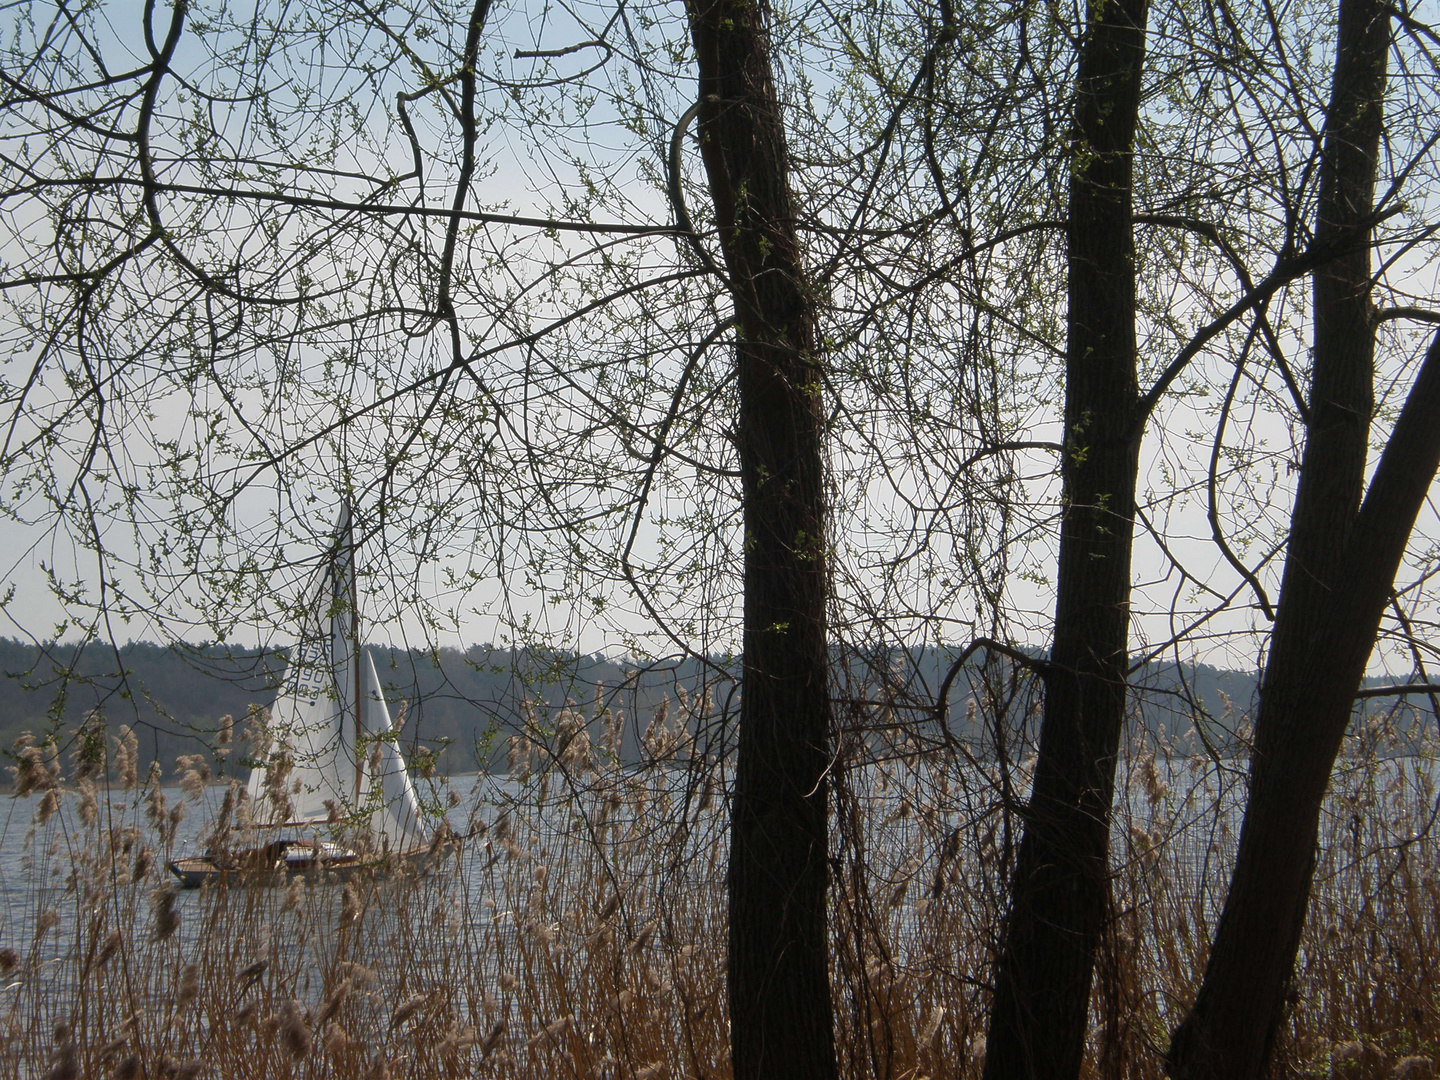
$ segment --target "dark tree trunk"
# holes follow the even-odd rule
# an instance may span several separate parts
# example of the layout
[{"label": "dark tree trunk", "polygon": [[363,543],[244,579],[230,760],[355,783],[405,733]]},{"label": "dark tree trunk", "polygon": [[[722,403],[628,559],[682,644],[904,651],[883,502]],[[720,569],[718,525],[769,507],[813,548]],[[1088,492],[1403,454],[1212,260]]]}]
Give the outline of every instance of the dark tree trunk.
[{"label": "dark tree trunk", "polygon": [[1116,757],[1125,708],[1131,556],[1139,439],[1131,176],[1145,38],[1146,0],[1092,0],[1080,52],[1072,149],[1068,235],[1069,291],[1063,511],[1057,581],[1057,607],[1037,765],[997,964],[985,1070],[986,1080],[1075,1077],[1081,1068],[1094,957],[1104,917],[1108,869],[1108,836]]},{"label": "dark tree trunk", "polygon": [[1176,1077],[1259,1078],[1280,1023],[1307,907],[1321,804],[1403,550],[1440,455],[1440,340],[1430,349],[1361,506],[1373,401],[1373,331],[1371,322],[1369,237],[1389,41],[1389,8],[1376,0],[1340,0],[1334,81],[1323,149],[1316,243],[1348,246],[1349,250],[1316,272],[1314,282],[1314,356],[1308,426],[1276,625],[1262,685],[1251,762],[1250,792],[1232,881],[1198,999],[1172,1039],[1168,1067]]},{"label": "dark tree trunk", "polygon": [[787,151],[772,74],[768,36],[759,0],[691,0],[689,10],[699,72],[699,135],[737,320],[738,442],[742,475],[744,538],[743,685],[730,852],[728,985],[733,1067],[736,1080],[832,1078],[836,1073],[828,965],[827,898],[827,772],[830,716],[826,638],[827,569],[816,313],[804,271],[788,183]]},{"label": "dark tree trunk", "polygon": [[1440,461],[1440,339],[1432,345],[1382,458],[1341,560],[1344,571],[1333,583],[1326,602],[1287,640],[1303,642],[1282,651],[1278,639],[1266,669],[1252,757],[1251,788],[1232,882],[1197,1002],[1172,1038],[1168,1064],[1171,1075],[1188,1080],[1254,1080],[1262,1075],[1279,1024],[1306,912],[1321,802],[1407,539]]}]

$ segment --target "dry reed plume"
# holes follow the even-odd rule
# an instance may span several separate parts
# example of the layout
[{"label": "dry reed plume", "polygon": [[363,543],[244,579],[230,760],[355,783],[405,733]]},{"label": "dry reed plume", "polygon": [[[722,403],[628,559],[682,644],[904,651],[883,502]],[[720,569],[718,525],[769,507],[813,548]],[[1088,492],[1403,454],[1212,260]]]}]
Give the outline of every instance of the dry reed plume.
[{"label": "dry reed plume", "polygon": [[[17,747],[15,813],[25,815],[24,911],[12,904],[0,950],[0,1074],[13,1077],[526,1077],[724,1080],[728,1075],[724,989],[725,727],[708,697],[685,697],[632,732],[643,763],[620,764],[626,718],[602,706],[530,711],[510,747],[510,776],[427,786],[434,807],[451,809],[420,869],[399,865],[337,883],[301,878],[280,887],[217,886],[182,895],[164,878],[179,826],[210,780],[207,760],[187,755],[170,789],[155,771],[140,778],[133,733],[123,728],[96,760],[93,720],[66,778],[56,742],[30,738]],[[988,970],[1026,782],[1025,744],[978,758],[954,740],[924,741],[884,718],[846,731],[834,805],[833,980],[842,1067],[847,1078],[978,1077],[983,1064]],[[1440,856],[1434,834],[1437,800],[1433,743],[1417,757],[1393,757],[1394,715],[1357,734],[1332,786],[1311,914],[1276,1064],[1277,1076],[1430,1077],[1440,1041]],[[1131,746],[1116,815],[1112,917],[1097,966],[1087,1075],[1158,1078],[1169,1030],[1194,992],[1228,876],[1244,760],[1144,738]],[[238,849],[254,842],[241,789],[232,783],[205,837]],[[977,707],[998,734],[1007,707],[982,694]]]}]

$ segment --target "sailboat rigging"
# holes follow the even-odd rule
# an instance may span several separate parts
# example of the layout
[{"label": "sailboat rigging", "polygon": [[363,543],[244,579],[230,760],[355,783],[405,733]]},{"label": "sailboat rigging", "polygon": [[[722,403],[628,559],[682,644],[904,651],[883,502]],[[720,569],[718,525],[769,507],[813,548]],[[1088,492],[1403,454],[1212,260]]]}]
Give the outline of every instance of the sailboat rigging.
[{"label": "sailboat rigging", "polygon": [[343,870],[374,863],[379,856],[409,856],[427,848],[422,813],[402,755],[371,654],[360,645],[354,544],[349,506],[342,506],[331,551],[307,590],[302,611],[300,639],[292,653],[263,735],[270,745],[257,748],[246,788],[249,825],[257,830],[289,833],[248,851],[226,852],[214,848],[204,856],[176,859],[169,866],[184,887],[257,869],[270,878],[314,870]]}]

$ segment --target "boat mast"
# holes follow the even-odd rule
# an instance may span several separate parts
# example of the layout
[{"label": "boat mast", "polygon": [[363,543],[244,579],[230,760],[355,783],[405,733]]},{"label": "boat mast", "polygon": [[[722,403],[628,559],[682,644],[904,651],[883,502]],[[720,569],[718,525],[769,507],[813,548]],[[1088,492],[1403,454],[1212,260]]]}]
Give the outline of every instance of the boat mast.
[{"label": "boat mast", "polygon": [[348,582],[351,617],[351,649],[354,687],[354,737],[353,744],[356,760],[354,805],[358,812],[360,807],[364,777],[361,659],[360,652],[360,632],[358,609],[358,589],[353,531],[347,504],[345,541],[348,566]]}]

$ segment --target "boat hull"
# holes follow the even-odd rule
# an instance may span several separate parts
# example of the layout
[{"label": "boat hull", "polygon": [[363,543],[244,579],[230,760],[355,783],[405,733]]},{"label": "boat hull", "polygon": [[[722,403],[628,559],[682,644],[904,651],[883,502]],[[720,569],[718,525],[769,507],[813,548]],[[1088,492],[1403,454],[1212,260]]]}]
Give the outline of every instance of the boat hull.
[{"label": "boat hull", "polygon": [[[183,890],[215,884],[230,886],[269,887],[286,885],[297,877],[321,883],[342,882],[357,874],[380,876],[400,864],[413,869],[427,853],[427,849],[370,858],[344,849],[310,855],[305,844],[282,842],[284,846],[273,844],[257,849],[231,854],[223,863],[208,855],[177,858],[166,864]],[[305,851],[304,855],[297,857],[296,851]]]}]

